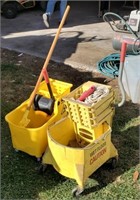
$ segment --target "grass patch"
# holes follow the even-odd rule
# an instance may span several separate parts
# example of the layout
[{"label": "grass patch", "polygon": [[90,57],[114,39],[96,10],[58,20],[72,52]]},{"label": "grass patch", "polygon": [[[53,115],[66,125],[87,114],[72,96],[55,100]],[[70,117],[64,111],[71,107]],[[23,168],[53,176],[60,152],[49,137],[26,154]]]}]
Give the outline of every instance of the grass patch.
[{"label": "grass patch", "polygon": [[[2,109],[1,116],[2,132],[1,137],[2,145],[1,149],[2,153],[1,158],[1,199],[17,199],[64,200],[69,200],[74,199],[71,194],[71,190],[76,186],[76,181],[60,175],[52,166],[48,166],[47,170],[43,175],[39,175],[36,170],[39,166],[39,164],[35,158],[23,152],[15,152],[12,145],[12,139],[8,125],[5,121],[5,115],[15,108],[21,103],[28,98],[37,80],[38,70],[31,68],[24,67],[24,65],[19,65],[15,62],[2,62],[1,71],[2,69],[2,86],[1,105]],[[112,141],[119,153],[119,160],[117,168],[111,170],[107,164],[102,166],[89,177],[86,183],[84,193],[78,198],[82,200],[94,199],[99,200],[103,199],[108,200],[136,200],[140,199],[139,191],[140,189],[140,179],[133,183],[133,174],[137,169],[140,173],[139,156],[139,132],[138,127],[140,124],[138,106],[131,103],[128,100],[122,108],[116,108],[116,112],[113,121]],[[63,75],[63,71],[57,71],[57,79],[65,81]],[[82,73],[83,82],[87,81]],[[51,72],[53,75],[53,67]],[[80,71],[78,76],[81,76]]]}]

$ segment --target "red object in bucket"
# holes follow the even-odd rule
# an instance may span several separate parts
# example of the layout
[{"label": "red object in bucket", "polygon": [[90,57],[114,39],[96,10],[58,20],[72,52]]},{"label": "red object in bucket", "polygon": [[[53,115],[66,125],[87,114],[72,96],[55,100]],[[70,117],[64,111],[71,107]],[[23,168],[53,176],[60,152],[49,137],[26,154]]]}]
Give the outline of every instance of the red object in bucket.
[{"label": "red object in bucket", "polygon": [[83,101],[90,95],[95,91],[95,87],[93,86],[92,85],[89,89],[82,93],[82,94],[78,99],[78,100]]}]

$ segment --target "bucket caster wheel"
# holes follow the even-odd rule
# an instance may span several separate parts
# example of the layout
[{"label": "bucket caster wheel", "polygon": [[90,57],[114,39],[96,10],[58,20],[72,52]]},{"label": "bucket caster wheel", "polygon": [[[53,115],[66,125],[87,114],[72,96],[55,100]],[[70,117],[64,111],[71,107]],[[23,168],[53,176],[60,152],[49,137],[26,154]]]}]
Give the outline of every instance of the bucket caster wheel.
[{"label": "bucket caster wheel", "polygon": [[37,162],[40,162],[41,160],[41,158],[39,156],[37,159]]},{"label": "bucket caster wheel", "polygon": [[17,149],[15,149],[15,152],[18,153],[20,151]]},{"label": "bucket caster wheel", "polygon": [[118,163],[118,157],[113,157],[111,160],[111,168],[114,169],[117,167]]},{"label": "bucket caster wheel", "polygon": [[78,197],[84,190],[84,189],[79,187],[78,185],[77,187],[72,190],[72,193],[73,197]]},{"label": "bucket caster wheel", "polygon": [[41,164],[38,169],[39,170],[37,170],[39,174],[43,174],[46,170],[47,168],[47,164]]}]

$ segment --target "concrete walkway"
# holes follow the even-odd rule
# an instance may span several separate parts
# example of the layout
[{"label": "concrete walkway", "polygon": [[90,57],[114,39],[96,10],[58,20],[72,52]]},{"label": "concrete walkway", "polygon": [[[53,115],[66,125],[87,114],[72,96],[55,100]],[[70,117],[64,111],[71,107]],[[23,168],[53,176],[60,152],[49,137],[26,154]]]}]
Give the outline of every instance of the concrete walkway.
[{"label": "concrete walkway", "polygon": [[[58,41],[54,51],[51,59],[56,62],[67,64],[77,69],[87,71],[96,71],[96,63],[101,59],[111,53],[114,53],[115,51],[112,46],[113,32],[107,23],[103,22],[102,18],[98,18],[98,2],[91,1],[89,2],[83,1],[81,2],[78,1],[74,2],[70,2],[70,11],[67,20],[67,24],[63,27]],[[14,19],[7,19],[3,17],[1,19],[1,47],[4,48],[14,50],[19,52],[28,54],[33,55],[44,58],[46,57],[49,51],[50,47],[52,43],[58,27],[57,20],[58,22],[58,10],[54,14],[51,23],[51,27],[47,30],[43,22],[42,17],[43,12],[38,9],[29,10],[21,13]],[[121,2],[117,2],[116,5],[114,1],[111,6],[111,11],[118,13],[118,7]],[[130,14],[130,9],[125,10],[125,13],[124,12],[123,8],[119,9],[120,15],[122,11],[123,14]]]}]

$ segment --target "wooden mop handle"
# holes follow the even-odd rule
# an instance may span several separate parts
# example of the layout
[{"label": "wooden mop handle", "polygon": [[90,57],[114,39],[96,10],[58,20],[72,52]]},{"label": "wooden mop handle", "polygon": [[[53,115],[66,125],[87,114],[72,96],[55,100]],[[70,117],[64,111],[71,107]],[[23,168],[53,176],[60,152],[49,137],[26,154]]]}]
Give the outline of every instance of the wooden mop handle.
[{"label": "wooden mop handle", "polygon": [[55,47],[58,40],[59,35],[62,28],[65,22],[67,16],[70,9],[70,6],[68,5],[64,13],[63,17],[59,26],[56,34],[50,49],[44,64],[38,79],[34,89],[30,97],[30,98],[27,108],[29,110],[34,100],[34,98],[36,94],[41,81],[42,81],[43,75],[42,71],[47,68],[49,62]]}]

